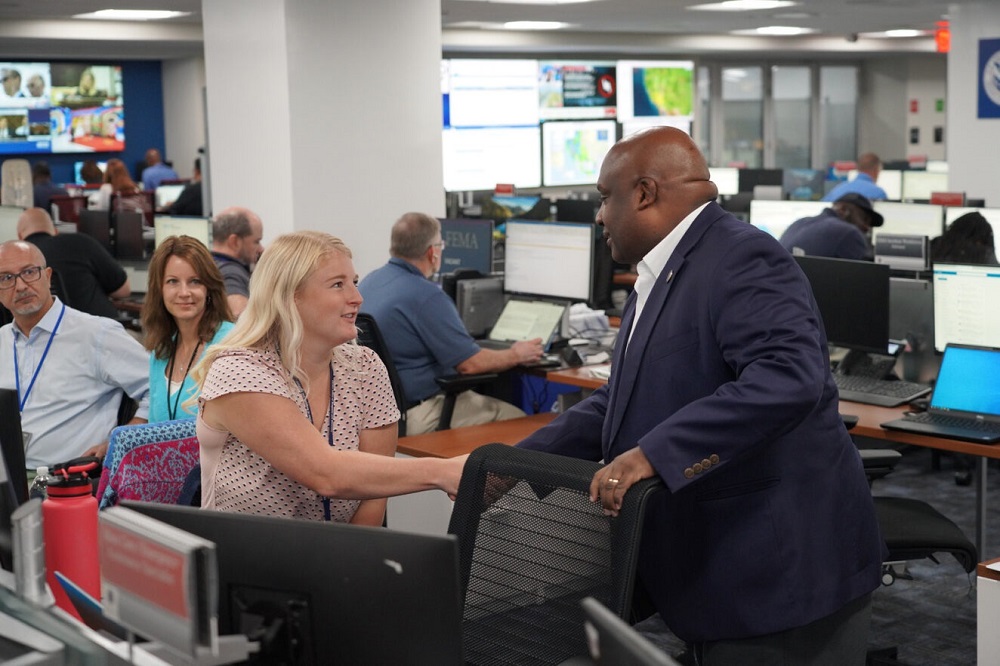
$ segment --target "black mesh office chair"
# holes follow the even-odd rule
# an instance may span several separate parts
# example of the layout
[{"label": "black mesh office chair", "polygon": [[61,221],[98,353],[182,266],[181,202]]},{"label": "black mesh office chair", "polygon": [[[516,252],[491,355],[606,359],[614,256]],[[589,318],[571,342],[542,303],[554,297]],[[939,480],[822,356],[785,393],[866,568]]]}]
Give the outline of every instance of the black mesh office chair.
[{"label": "black mesh office chair", "polygon": [[[359,332],[357,342],[376,352],[386,367],[396,402],[401,414],[399,425],[399,437],[406,436],[406,411],[409,406],[406,400],[402,385],[385,341],[373,316],[366,313],[357,313],[356,326]],[[473,375],[456,375],[436,380],[446,396],[436,430],[449,430],[458,393],[496,380],[498,376],[494,373],[484,373]]]},{"label": "black mesh office chair", "polygon": [[589,501],[589,485],[600,464],[497,444],[489,444],[474,451],[466,464],[448,531],[459,538],[461,583],[464,592],[463,635],[466,662],[481,666],[501,664],[555,664],[588,652],[581,627],[584,619],[580,601],[592,596],[620,617],[629,617],[644,510],[652,493],[666,490],[659,478],[644,480],[628,490],[621,513],[615,519],[604,515],[600,506]]},{"label": "black mesh office chair", "polygon": [[[966,573],[972,573],[979,559],[976,548],[954,522],[925,501],[915,499],[874,495],[874,504],[879,527],[889,553],[882,567],[882,585],[892,585],[897,578],[909,578],[904,562],[921,559],[930,559],[938,564],[938,553],[951,553]],[[887,475],[902,456],[897,450],[861,450],[864,467],[870,482]],[[869,651],[868,662],[871,666],[898,664],[898,649],[893,646]]]}]

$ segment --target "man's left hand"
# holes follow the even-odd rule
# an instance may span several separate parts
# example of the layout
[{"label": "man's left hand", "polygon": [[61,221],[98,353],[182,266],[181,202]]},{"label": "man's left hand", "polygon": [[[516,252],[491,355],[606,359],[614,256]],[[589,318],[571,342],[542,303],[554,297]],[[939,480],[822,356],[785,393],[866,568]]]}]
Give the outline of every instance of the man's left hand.
[{"label": "man's left hand", "polygon": [[599,470],[593,478],[590,487],[590,501],[601,501],[605,515],[617,516],[621,508],[623,498],[629,487],[638,481],[654,476],[656,472],[641,449],[637,446],[615,458],[612,462]]},{"label": "man's left hand", "polygon": [[99,458],[103,462],[109,446],[108,442],[103,442],[103,443],[93,446],[86,450],[81,456],[93,456]]}]

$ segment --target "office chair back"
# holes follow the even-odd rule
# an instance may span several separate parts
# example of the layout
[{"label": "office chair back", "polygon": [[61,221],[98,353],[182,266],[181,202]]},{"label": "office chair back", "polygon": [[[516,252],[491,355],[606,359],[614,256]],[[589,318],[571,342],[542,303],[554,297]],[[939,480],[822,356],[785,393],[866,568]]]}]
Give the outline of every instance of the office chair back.
[{"label": "office chair back", "polygon": [[80,212],[87,209],[88,197],[83,195],[53,195],[50,199],[50,205],[53,219],[58,222],[78,223]]},{"label": "office chair back", "polygon": [[619,617],[627,617],[631,607],[644,509],[651,494],[665,488],[659,478],[642,481],[628,490],[619,517],[604,516],[600,505],[589,501],[589,485],[600,464],[497,444],[489,444],[474,451],[466,464],[448,531],[459,538],[461,583],[464,591],[463,634],[466,661],[475,664],[555,664],[588,651],[581,628],[584,618],[580,603],[587,596],[597,599]]},{"label": "office chair back", "polygon": [[399,423],[398,433],[400,437],[405,436],[406,432],[406,416],[407,404],[403,388],[392,358],[384,339],[373,316],[366,313],[357,313],[356,318],[356,327],[358,331],[357,342],[373,350],[379,356],[386,368],[396,403],[401,415]]},{"label": "office chair back", "polygon": [[5,159],[0,167],[0,205],[9,206],[16,206],[27,209],[33,207],[34,201],[33,182],[30,163],[25,159]]},{"label": "office chair back", "polygon": [[199,446],[195,433],[195,418],[118,427],[112,431],[97,493],[100,510],[115,505],[124,500],[130,500],[189,505],[192,499],[181,491],[191,492],[189,485],[191,470],[200,463]]}]

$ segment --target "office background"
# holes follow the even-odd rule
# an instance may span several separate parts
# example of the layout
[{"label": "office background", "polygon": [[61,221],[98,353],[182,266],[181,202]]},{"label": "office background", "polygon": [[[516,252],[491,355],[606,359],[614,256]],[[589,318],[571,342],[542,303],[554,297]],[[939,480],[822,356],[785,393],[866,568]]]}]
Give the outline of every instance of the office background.
[{"label": "office background", "polygon": [[[188,175],[199,146],[209,145],[213,208],[242,203],[260,212],[265,221],[265,239],[296,228],[320,228],[343,236],[354,249],[356,267],[362,275],[385,261],[390,224],[406,209],[444,215],[440,134],[440,61],[442,56],[693,58],[698,66],[858,66],[857,148],[892,158],[918,154],[950,162],[950,188],[985,198],[987,206],[1000,206],[994,174],[1000,172],[1000,156],[987,148],[1000,142],[1000,119],[977,119],[979,40],[1000,37],[1000,7],[982,1],[940,6],[948,12],[953,38],[949,55],[936,54],[930,36],[893,43],[861,37],[852,43],[844,34],[789,38],[734,37],[632,33],[516,33],[480,29],[442,28],[442,9],[463,3],[417,0],[405,3],[254,0],[171,0],[170,7],[201,9],[201,22],[157,24],[29,20],[0,20],[0,57],[12,59],[51,58],[92,58],[123,62],[128,110],[127,163],[132,164],[147,146],[161,146],[183,175]],[[943,143],[933,144],[933,127],[944,125]],[[920,144],[910,145],[909,128],[920,127]],[[936,111],[936,100],[944,99],[944,112]],[[805,3],[807,10],[823,11],[813,3]]]}]

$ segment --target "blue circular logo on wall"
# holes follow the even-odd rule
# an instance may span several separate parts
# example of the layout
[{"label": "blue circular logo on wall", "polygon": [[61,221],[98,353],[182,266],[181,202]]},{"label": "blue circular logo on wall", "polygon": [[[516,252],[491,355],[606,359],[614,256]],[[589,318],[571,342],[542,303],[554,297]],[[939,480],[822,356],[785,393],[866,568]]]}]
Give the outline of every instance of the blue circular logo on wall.
[{"label": "blue circular logo on wall", "polygon": [[984,92],[994,104],[1000,106],[1000,50],[992,54],[985,62],[982,73],[982,83]]}]

